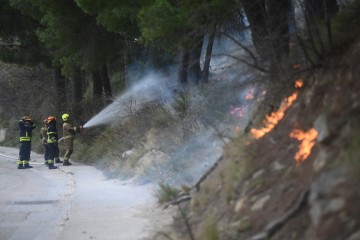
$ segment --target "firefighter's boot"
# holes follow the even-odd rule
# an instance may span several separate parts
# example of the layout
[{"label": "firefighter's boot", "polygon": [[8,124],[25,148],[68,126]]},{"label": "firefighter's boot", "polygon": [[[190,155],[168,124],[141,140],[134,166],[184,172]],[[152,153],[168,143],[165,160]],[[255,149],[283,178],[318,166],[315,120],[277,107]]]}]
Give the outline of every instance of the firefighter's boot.
[{"label": "firefighter's boot", "polygon": [[27,164],[24,164],[24,168],[33,168],[33,166],[30,166],[29,163],[25,163]]},{"label": "firefighter's boot", "polygon": [[54,163],[49,163],[48,166],[49,169],[57,169],[57,166],[54,166]]},{"label": "firefighter's boot", "polygon": [[24,160],[23,162],[24,166],[24,168],[33,168],[33,167],[29,165],[29,161],[28,160]]},{"label": "firefighter's boot", "polygon": [[70,160],[65,160],[65,158],[63,164],[64,166],[68,166],[73,165],[68,161]]},{"label": "firefighter's boot", "polygon": [[23,166],[23,161],[22,160],[18,160],[18,169],[25,169]]},{"label": "firefighter's boot", "polygon": [[51,169],[57,169],[57,166],[54,166],[54,160],[48,160],[48,168]]},{"label": "firefighter's boot", "polygon": [[25,168],[22,163],[20,164],[18,164],[18,169],[25,169]]},{"label": "firefighter's boot", "polygon": [[59,159],[57,159],[56,158],[55,163],[62,163],[64,162]]}]

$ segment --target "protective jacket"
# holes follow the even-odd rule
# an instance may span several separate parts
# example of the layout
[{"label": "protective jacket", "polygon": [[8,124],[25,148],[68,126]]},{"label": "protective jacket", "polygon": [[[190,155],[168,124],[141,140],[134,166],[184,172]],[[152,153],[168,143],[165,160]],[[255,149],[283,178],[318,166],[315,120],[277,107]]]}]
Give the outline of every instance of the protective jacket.
[{"label": "protective jacket", "polygon": [[32,121],[26,121],[20,120],[18,123],[20,131],[20,142],[29,141],[31,141],[32,134],[32,130],[36,127],[35,123]]},{"label": "protective jacket", "polygon": [[47,142],[50,143],[54,143],[58,142],[58,135],[56,126],[56,122],[55,121],[48,123],[47,132],[47,137],[48,135]]},{"label": "protective jacket", "polygon": [[74,126],[70,123],[66,121],[66,122],[63,123],[63,137],[65,140],[68,139],[73,139],[75,138],[75,134],[80,132],[80,128],[78,127],[72,127]]},{"label": "protective jacket", "polygon": [[44,145],[45,144],[47,143],[47,127],[42,127],[40,130],[40,137]]}]

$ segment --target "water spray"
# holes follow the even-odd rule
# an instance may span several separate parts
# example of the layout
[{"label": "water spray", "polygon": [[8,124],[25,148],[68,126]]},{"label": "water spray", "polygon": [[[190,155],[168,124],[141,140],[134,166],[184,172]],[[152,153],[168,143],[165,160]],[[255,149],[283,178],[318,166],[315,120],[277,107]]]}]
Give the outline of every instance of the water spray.
[{"label": "water spray", "polygon": [[169,98],[171,95],[171,88],[165,83],[169,82],[169,79],[161,75],[151,72],[144,77],[140,82],[134,85],[127,91],[123,94],[116,98],[113,103],[112,103],[93,117],[86,123],[82,126],[85,128],[89,128],[102,125],[110,124],[110,123],[124,119],[141,108],[145,104],[149,102],[158,101],[162,101],[166,98]]}]

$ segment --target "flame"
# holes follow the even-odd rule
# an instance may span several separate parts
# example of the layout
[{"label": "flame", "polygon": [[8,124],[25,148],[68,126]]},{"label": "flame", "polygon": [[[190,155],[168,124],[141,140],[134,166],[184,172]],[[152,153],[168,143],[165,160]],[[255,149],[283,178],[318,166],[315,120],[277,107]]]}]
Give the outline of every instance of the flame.
[{"label": "flame", "polygon": [[295,82],[295,88],[297,88],[297,89],[302,87],[303,85],[303,80],[301,79],[297,80]]},{"label": "flame", "polygon": [[[261,138],[266,134],[273,130],[272,129],[276,127],[276,126],[279,122],[285,115],[285,113],[291,106],[297,98],[299,93],[300,92],[296,91],[294,93],[282,101],[280,107],[276,112],[272,112],[271,114],[266,116],[264,122],[263,120],[264,127],[260,129],[251,129],[251,131],[253,138],[257,139]],[[301,88],[303,85],[303,81],[302,79],[298,79],[295,83],[295,88]]]},{"label": "flame", "polygon": [[240,107],[231,107],[231,109],[230,114],[233,115],[238,118],[242,118],[244,115],[244,109]]},{"label": "flame", "polygon": [[318,133],[314,128],[313,128],[306,132],[299,129],[295,129],[288,135],[291,137],[296,139],[301,142],[299,149],[294,158],[298,164],[302,163],[311,153],[311,149],[314,147]]},{"label": "flame", "polygon": [[301,65],[299,64],[293,64],[293,69],[300,69]]},{"label": "flame", "polygon": [[298,92],[296,91],[282,102],[280,107],[276,112],[272,112],[271,114],[266,116],[264,122],[263,120],[264,126],[264,127],[260,129],[251,129],[252,136],[256,139],[258,139],[262,137],[273,129],[285,115],[285,113],[297,98],[298,94]]},{"label": "flame", "polygon": [[245,96],[245,99],[249,100],[254,99],[254,88],[251,88],[247,93]]}]

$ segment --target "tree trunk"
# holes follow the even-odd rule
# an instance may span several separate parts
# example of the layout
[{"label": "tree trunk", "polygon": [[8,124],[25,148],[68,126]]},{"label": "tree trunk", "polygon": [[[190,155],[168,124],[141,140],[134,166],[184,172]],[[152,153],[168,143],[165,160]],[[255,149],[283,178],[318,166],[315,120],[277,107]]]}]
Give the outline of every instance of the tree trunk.
[{"label": "tree trunk", "polygon": [[328,14],[330,18],[337,14],[339,10],[339,6],[338,5],[337,0],[325,0],[326,2],[326,9]]},{"label": "tree trunk", "polygon": [[338,12],[339,8],[338,3],[337,5],[337,0],[305,0],[305,7],[306,15],[316,19],[326,20],[327,13],[331,17],[332,17]]},{"label": "tree trunk", "polygon": [[211,24],[209,32],[208,41],[206,52],[204,65],[202,73],[201,83],[208,83],[208,79],[209,75],[210,64],[212,52],[215,36],[217,23],[215,21]]},{"label": "tree trunk", "polygon": [[110,104],[112,101],[112,92],[110,80],[108,74],[107,66],[108,65],[104,64],[101,70],[101,78],[104,90],[105,96],[106,105]]},{"label": "tree trunk", "polygon": [[81,104],[83,99],[83,78],[82,73],[79,67],[75,67],[73,74],[73,80],[74,98],[74,102],[73,111],[76,115],[81,116],[82,114]]},{"label": "tree trunk", "polygon": [[193,43],[190,56],[188,70],[188,76],[192,84],[196,86],[200,83],[199,82],[201,75],[201,69],[200,64],[202,47],[203,43],[204,35],[205,34],[196,32],[195,34]]},{"label": "tree trunk", "polygon": [[289,21],[288,17],[289,5],[289,0],[279,0],[275,1],[270,1],[268,7],[268,13],[269,31],[272,53],[272,59],[277,62],[284,56],[289,55]]},{"label": "tree trunk", "polygon": [[187,74],[188,76],[188,69],[189,59],[190,55],[188,50],[184,47],[181,50],[181,57],[179,67],[178,77],[178,81],[184,86],[186,86],[188,83]]},{"label": "tree trunk", "polygon": [[102,105],[103,107],[102,96],[102,92],[103,87],[101,77],[99,70],[95,70],[97,71],[92,72],[93,90],[93,95],[94,107],[96,112],[101,109]]},{"label": "tree trunk", "polygon": [[250,25],[252,40],[257,52],[262,59],[267,59],[271,50],[271,45],[267,39],[268,35],[267,25],[266,10],[265,0],[241,0],[242,5]]},{"label": "tree trunk", "polygon": [[64,112],[66,108],[66,102],[67,104],[66,97],[66,82],[64,77],[62,76],[61,71],[61,67],[55,67],[53,70],[53,74],[55,82],[56,93],[58,97],[56,102],[56,107],[60,112]]}]

